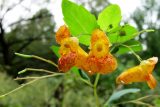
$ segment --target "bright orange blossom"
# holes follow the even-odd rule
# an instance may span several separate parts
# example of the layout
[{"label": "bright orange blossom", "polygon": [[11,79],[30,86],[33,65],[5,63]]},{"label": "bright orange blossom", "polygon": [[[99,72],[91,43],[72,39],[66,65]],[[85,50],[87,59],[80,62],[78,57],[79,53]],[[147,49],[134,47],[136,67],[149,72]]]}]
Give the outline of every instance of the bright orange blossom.
[{"label": "bright orange blossom", "polygon": [[153,68],[154,70],[155,65],[158,61],[158,57],[153,57],[146,60],[144,60],[139,64],[141,65],[136,66],[125,71],[117,77],[116,82],[118,83],[125,84],[129,84],[133,82],[147,82],[148,86],[152,89],[156,87],[156,81],[152,74]]}]

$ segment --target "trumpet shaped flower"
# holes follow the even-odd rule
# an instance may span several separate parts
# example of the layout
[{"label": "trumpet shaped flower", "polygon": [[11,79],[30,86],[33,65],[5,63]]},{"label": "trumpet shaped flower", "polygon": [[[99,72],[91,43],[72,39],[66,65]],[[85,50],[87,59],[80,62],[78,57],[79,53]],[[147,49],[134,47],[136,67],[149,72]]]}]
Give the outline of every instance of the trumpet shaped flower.
[{"label": "trumpet shaped flower", "polygon": [[59,51],[61,57],[59,58],[58,65],[60,71],[66,72],[71,69],[71,67],[75,66],[81,69],[82,69],[90,74],[98,73],[105,74],[109,73],[113,71],[117,68],[117,62],[113,55],[110,54],[109,49],[109,40],[105,33],[102,31],[98,29],[94,30],[92,34],[91,41],[91,49],[88,55],[79,45],[78,38],[74,37],[70,37],[70,33],[67,27],[65,25],[60,27],[56,34],[56,41],[61,45]]},{"label": "trumpet shaped flower", "polygon": [[64,25],[62,26],[61,26],[56,34],[56,41],[61,45],[59,51],[59,52],[61,56],[58,61],[58,67],[60,71],[66,72],[72,68],[70,67],[76,66],[82,69],[87,70],[88,70],[86,65],[84,64],[86,61],[86,59],[88,55],[79,45],[79,43],[78,38],[74,37],[70,37],[70,34],[68,28]]},{"label": "trumpet shaped flower", "polygon": [[104,57],[100,58],[99,58],[95,56],[90,56],[90,54],[87,60],[88,64],[87,62],[89,69],[89,73],[91,74],[98,73],[103,74],[107,74],[112,72],[117,68],[117,64],[116,60],[113,55],[109,54]]},{"label": "trumpet shaped flower", "polygon": [[157,57],[154,57],[150,58],[141,62],[140,65],[136,66],[125,71],[117,77],[116,82],[118,83],[125,84],[129,84],[133,82],[147,82],[148,86],[152,89],[156,87],[156,81],[152,74],[153,68],[154,70],[155,65],[158,61],[158,58]]},{"label": "trumpet shaped flower", "polygon": [[109,51],[109,40],[105,33],[102,31],[98,29],[94,30],[96,31],[93,31],[91,39],[91,49],[89,53],[89,55],[87,59],[87,63],[91,74],[98,73],[105,74],[109,73],[113,71],[117,68],[117,62],[113,55],[112,56],[110,52]]},{"label": "trumpet shaped flower", "polygon": [[64,72],[68,71],[71,67],[76,66],[81,69],[86,70],[88,70],[86,65],[85,63],[88,56],[88,55],[79,45],[77,41],[79,40],[75,37],[71,37],[66,39],[65,39],[61,45],[59,52],[61,55],[61,57],[58,62],[59,67],[59,71],[60,70]]}]

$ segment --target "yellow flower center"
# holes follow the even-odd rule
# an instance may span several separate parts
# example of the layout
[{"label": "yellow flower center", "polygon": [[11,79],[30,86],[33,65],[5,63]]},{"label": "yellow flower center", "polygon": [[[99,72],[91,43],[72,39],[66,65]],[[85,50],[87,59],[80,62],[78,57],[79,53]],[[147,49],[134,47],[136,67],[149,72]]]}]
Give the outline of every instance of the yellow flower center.
[{"label": "yellow flower center", "polygon": [[105,44],[104,44],[102,40],[98,40],[94,45],[95,46],[91,47],[92,54],[91,52],[92,55],[98,57],[96,58],[105,57],[109,52],[109,46]]},{"label": "yellow flower center", "polygon": [[101,44],[98,44],[97,47],[97,51],[100,52],[101,52],[103,48]]}]

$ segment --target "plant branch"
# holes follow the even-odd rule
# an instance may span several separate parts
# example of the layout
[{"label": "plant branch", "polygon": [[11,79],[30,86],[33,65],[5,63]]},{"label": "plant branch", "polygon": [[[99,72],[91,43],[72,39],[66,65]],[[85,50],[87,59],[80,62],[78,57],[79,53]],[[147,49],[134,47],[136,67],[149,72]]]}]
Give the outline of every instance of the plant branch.
[{"label": "plant branch", "polygon": [[100,104],[97,92],[97,86],[100,76],[100,74],[97,74],[96,77],[93,87],[95,99],[96,99],[96,103],[97,107],[100,107]]},{"label": "plant branch", "polygon": [[150,97],[160,97],[160,95],[146,95],[148,96],[141,97],[137,99],[128,101],[121,102],[116,104],[116,105],[121,104],[132,103],[136,104],[143,105],[150,107],[153,107],[153,105],[143,102],[141,101],[143,100]]},{"label": "plant branch", "polygon": [[120,45],[125,47],[129,49],[135,56],[138,60],[140,63],[142,60],[139,55],[134,52],[129,46],[122,44],[120,44]]},{"label": "plant branch", "polygon": [[55,73],[53,72],[45,69],[41,69],[29,68],[25,68],[25,69],[17,73],[20,74],[21,74],[27,71],[34,71],[39,72],[43,72],[51,74]]},{"label": "plant branch", "polygon": [[49,75],[38,77],[35,79],[27,83],[23,84],[17,88],[12,90],[13,91],[9,91],[8,93],[1,95],[0,94],[0,98],[2,98],[11,94],[21,89],[26,86],[31,84],[39,80],[46,78],[48,78],[56,76],[63,75],[62,73],[57,73],[55,74]]},{"label": "plant branch", "polygon": [[32,58],[40,60],[50,64],[58,68],[58,65],[56,64],[52,61],[38,56],[34,55],[28,55],[17,53],[15,53],[15,55],[26,58]]},{"label": "plant branch", "polygon": [[4,14],[3,15],[1,19],[1,21],[4,19],[5,15],[13,9],[18,5],[22,3],[24,0],[20,0],[18,3],[9,7],[8,8]]},{"label": "plant branch", "polygon": [[91,82],[86,80],[82,78],[80,78],[80,80],[92,87],[93,87],[93,83],[92,85]]}]

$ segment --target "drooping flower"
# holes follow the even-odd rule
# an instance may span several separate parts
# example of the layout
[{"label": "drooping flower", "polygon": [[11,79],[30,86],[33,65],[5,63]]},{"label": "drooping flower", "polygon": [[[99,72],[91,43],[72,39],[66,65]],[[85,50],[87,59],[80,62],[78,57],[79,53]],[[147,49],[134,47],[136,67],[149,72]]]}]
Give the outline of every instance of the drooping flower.
[{"label": "drooping flower", "polygon": [[117,77],[116,82],[122,84],[129,84],[133,82],[147,82],[148,86],[152,89],[156,87],[156,80],[152,74],[153,68],[154,70],[155,65],[158,61],[158,58],[157,57],[153,57],[151,58],[150,58],[141,62],[140,65],[136,66],[125,71]]},{"label": "drooping flower", "polygon": [[62,43],[61,44],[59,51],[59,52],[61,55],[61,57],[60,57],[58,62],[59,70],[65,72],[71,69],[71,67],[76,66],[81,69],[87,70],[87,68],[85,64],[83,63],[85,63],[88,56],[88,54],[80,47],[78,43],[78,39],[75,37],[70,37],[65,39],[64,39]]},{"label": "drooping flower", "polygon": [[117,67],[117,62],[113,55],[110,54],[109,49],[109,40],[105,33],[102,31],[98,29],[94,30],[96,31],[93,31],[91,39],[91,49],[89,53],[89,55],[87,59],[87,63],[89,68],[89,73],[93,74],[96,73],[106,74],[114,71]]},{"label": "drooping flower", "polygon": [[79,43],[78,38],[74,37],[70,37],[70,34],[68,28],[65,26],[61,26],[56,34],[56,40],[60,45],[60,47],[59,52],[61,56],[58,61],[58,67],[60,71],[65,72],[69,71],[73,66],[77,66],[79,68],[84,70],[88,70],[88,68],[85,63],[88,56],[88,55],[79,45]]},{"label": "drooping flower", "polygon": [[60,52],[61,57],[59,58],[58,65],[60,71],[66,72],[72,68],[74,66],[75,66],[89,73],[90,74],[98,73],[105,74],[109,73],[113,71],[117,68],[117,62],[113,55],[110,54],[109,49],[109,40],[104,32],[98,29],[93,31],[91,39],[91,49],[89,53],[89,56],[79,45],[78,38],[74,37],[70,37],[70,33],[67,27],[65,25],[60,27],[56,34],[56,40],[60,45],[59,54]]},{"label": "drooping flower", "polygon": [[106,57],[99,58],[95,56],[90,56],[89,54],[88,61],[87,59],[88,64],[90,71],[89,69],[90,72],[88,73],[92,74],[96,73],[105,74],[113,72],[117,67],[117,63],[115,57],[114,59],[113,55],[109,54],[105,56]]},{"label": "drooping flower", "polygon": [[104,57],[109,54],[109,39],[108,38],[104,32],[98,29],[97,29],[93,31],[91,39],[91,48],[90,55],[97,56],[95,57],[101,58],[99,57]]}]

